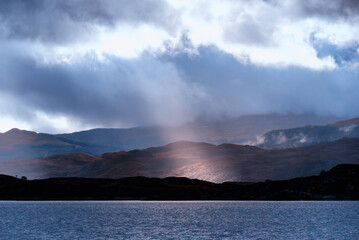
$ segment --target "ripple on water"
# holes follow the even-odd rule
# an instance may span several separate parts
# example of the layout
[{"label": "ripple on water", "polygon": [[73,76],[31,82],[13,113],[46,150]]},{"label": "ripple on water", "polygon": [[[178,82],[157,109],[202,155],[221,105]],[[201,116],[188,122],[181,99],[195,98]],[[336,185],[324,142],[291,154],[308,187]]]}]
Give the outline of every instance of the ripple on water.
[{"label": "ripple on water", "polygon": [[130,201],[108,202],[83,202],[79,201],[61,202],[5,202],[0,202],[0,239],[359,239],[359,202],[260,202],[242,201],[224,202],[220,201],[196,202],[146,202]]}]

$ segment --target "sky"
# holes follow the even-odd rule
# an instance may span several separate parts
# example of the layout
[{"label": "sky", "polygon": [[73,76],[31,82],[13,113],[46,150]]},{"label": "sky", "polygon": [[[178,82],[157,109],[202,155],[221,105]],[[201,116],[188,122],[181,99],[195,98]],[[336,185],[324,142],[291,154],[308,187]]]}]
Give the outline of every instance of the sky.
[{"label": "sky", "polygon": [[14,127],[41,132],[58,133],[98,127],[126,127],[156,125],[177,125],[203,117],[211,119],[222,117],[237,117],[249,114],[281,113],[286,114],[308,114],[353,117],[359,116],[359,0],[225,0],[221,1],[139,0],[13,0],[0,2],[0,133]]}]

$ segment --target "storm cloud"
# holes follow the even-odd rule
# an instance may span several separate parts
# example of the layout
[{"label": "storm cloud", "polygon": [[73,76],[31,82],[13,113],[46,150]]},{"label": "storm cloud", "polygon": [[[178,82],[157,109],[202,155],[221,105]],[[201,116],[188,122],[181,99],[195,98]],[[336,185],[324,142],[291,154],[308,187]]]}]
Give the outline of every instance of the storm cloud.
[{"label": "storm cloud", "polygon": [[354,20],[358,21],[359,6],[359,2],[356,0],[337,0],[333,1],[317,0],[303,0],[298,2],[301,7],[301,12],[305,15],[311,17],[324,17],[330,20],[337,20],[338,18],[342,18]]},{"label": "storm cloud", "polygon": [[37,117],[33,113],[39,111],[54,115],[65,115],[89,124],[110,126],[162,124],[167,123],[176,123],[186,121],[196,108],[196,101],[201,100],[202,96],[199,88],[181,80],[175,67],[170,63],[165,63],[153,58],[144,56],[135,60],[126,60],[115,57],[108,57],[105,63],[98,62],[95,56],[86,56],[87,60],[77,64],[65,65],[39,66],[32,59],[22,58],[8,59],[8,64],[4,64],[0,69],[3,74],[0,79],[0,94],[11,96],[12,100],[6,104],[8,112],[23,105],[21,111],[17,113],[17,117],[23,116],[23,121],[30,121],[29,116]]},{"label": "storm cloud", "polygon": [[122,24],[136,25],[145,24],[154,25],[162,28],[172,33],[178,26],[178,13],[163,0],[149,0],[145,1],[137,0],[130,1],[120,0],[79,0],[65,1],[57,0],[53,1],[43,0],[16,0],[12,1],[0,1],[0,26],[5,37],[13,39],[21,39],[38,40],[57,44],[81,40],[83,41],[94,36],[101,26],[110,29]]},{"label": "storm cloud", "polygon": [[236,117],[248,114],[282,113],[328,115],[350,117],[359,116],[359,47],[357,15],[358,5],[353,1],[331,1],[330,5],[322,1],[249,1],[192,2],[150,0],[146,1],[97,1],[93,0],[55,1],[38,0],[28,1],[1,1],[0,9],[0,124],[14,127],[20,123],[25,123],[30,130],[60,132],[93,127],[118,127],[156,125],[176,125],[204,117],[213,119],[225,117]]}]

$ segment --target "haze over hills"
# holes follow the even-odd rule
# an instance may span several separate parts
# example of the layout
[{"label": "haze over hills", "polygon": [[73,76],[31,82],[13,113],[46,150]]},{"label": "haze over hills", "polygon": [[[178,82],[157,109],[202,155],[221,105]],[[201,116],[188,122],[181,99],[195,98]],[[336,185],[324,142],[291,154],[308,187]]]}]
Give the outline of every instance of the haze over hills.
[{"label": "haze over hills", "polygon": [[359,164],[359,138],[345,138],[336,141],[300,148],[277,150],[262,149],[254,146],[244,146],[232,144],[222,144],[218,146],[206,143],[178,142],[159,147],[154,147],[142,150],[137,150],[107,153],[97,157],[79,154],[65,154],[42,158],[0,162],[0,168],[3,173],[15,175],[25,175],[31,178],[70,177],[117,178],[135,176],[160,177],[177,176],[200,179],[215,182],[233,181],[252,182],[270,179],[275,180],[314,175],[343,163],[350,163]]},{"label": "haze over hills", "polygon": [[341,119],[336,117],[327,117],[300,115],[287,115],[271,114],[269,115],[254,115],[233,119],[224,119],[216,121],[209,121],[201,120],[176,127],[143,127],[124,129],[95,129],[67,134],[61,134],[55,135],[31,132],[17,129],[13,129],[5,133],[0,133],[0,161],[9,160],[44,157],[57,154],[74,153],[80,153],[92,155],[100,155],[107,152],[112,152],[124,150],[141,149],[153,146],[161,146],[172,142],[181,140],[209,142],[214,144],[227,143],[242,143],[253,139],[257,136],[274,129],[295,127],[302,126],[309,124],[324,124]]},{"label": "haze over hills", "polygon": [[312,125],[303,127],[287,129],[275,130],[269,132],[258,138],[253,144],[259,147],[281,149],[298,147],[307,146],[323,142],[328,142],[337,140],[345,137],[349,138],[354,137],[359,137],[359,118],[351,119],[330,124],[323,126],[314,126]]},{"label": "haze over hills", "polygon": [[[0,135],[0,173],[16,175],[24,175],[31,178],[66,177],[80,177],[113,178],[136,176],[159,177],[175,176],[193,178],[215,182],[234,181],[262,181],[268,179],[278,180],[317,174],[322,170],[328,169],[342,163],[359,163],[359,119],[353,119],[337,122],[323,126],[310,126],[269,131],[263,135],[264,141],[256,146],[235,145],[227,142],[247,142],[260,132],[272,127],[279,126],[283,127],[310,122],[315,123],[327,121],[333,118],[288,115],[267,115],[246,116],[239,119],[225,120],[214,122],[206,122],[200,121],[177,127],[148,127],[124,129],[96,129],[68,134],[53,135],[14,129]],[[175,141],[184,139],[198,141],[203,140],[207,142]],[[144,150],[131,150],[140,148]],[[120,151],[126,149],[131,151]],[[278,148],[284,150],[274,150]]]},{"label": "haze over hills", "polygon": [[176,127],[144,127],[124,129],[95,129],[67,134],[59,134],[55,136],[75,141],[84,142],[106,146],[112,146],[120,150],[129,150],[146,148],[152,146],[158,146],[181,140],[188,141],[206,142],[214,144],[229,143],[242,143],[252,139],[270,130],[303,126],[310,124],[326,124],[341,120],[342,118],[326,116],[296,115],[266,114],[268,115],[249,115],[238,118],[224,119],[214,121],[201,119],[187,124]]}]

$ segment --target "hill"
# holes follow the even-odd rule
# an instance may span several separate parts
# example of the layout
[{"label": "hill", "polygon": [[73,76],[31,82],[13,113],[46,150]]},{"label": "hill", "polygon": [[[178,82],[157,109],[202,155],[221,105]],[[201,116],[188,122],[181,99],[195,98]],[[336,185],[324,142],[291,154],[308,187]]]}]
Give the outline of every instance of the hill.
[{"label": "hill", "polygon": [[222,144],[218,146],[206,143],[178,142],[159,147],[154,147],[142,150],[136,150],[107,153],[97,157],[87,155],[69,154],[63,154],[50,157],[0,162],[0,168],[3,173],[15,175],[25,175],[31,178],[68,177],[115,178],[136,176],[161,177],[175,176],[193,178],[215,182],[234,181],[249,182],[263,181],[267,179],[279,180],[318,174],[322,170],[327,170],[338,164],[347,163],[359,164],[359,138],[351,138],[300,148],[277,150],[262,149],[254,146],[244,146],[232,144]]},{"label": "hill", "polygon": [[267,115],[254,115],[231,119],[224,119],[216,121],[199,120],[181,126],[173,127],[142,127],[122,129],[92,129],[84,131],[66,134],[60,134],[54,135],[29,131],[14,129],[4,133],[0,133],[0,162],[6,160],[14,160],[32,158],[45,157],[57,154],[74,153],[78,153],[92,155],[100,155],[107,152],[113,152],[125,150],[141,149],[153,146],[161,146],[172,142],[181,140],[198,141],[203,141],[215,144],[226,142],[238,143],[247,141],[270,130],[281,128],[303,126],[307,124],[318,124],[331,122],[339,119],[334,117],[326,117],[295,115],[286,115],[271,114]]},{"label": "hill", "polygon": [[339,165],[327,172],[323,172],[318,176],[314,176],[281,181],[270,181],[255,183],[227,182],[229,183],[216,184],[204,181],[170,177],[164,179],[139,177],[116,179],[63,178],[56,178],[40,180],[23,180],[8,176],[0,175],[0,199],[3,200],[359,200],[359,165]]},{"label": "hill", "polygon": [[6,160],[14,160],[30,158],[44,157],[56,154],[73,153],[84,153],[96,155],[101,154],[111,149],[102,146],[98,146],[93,144],[76,142],[70,140],[59,138],[53,135],[49,134],[41,133],[37,133],[32,131],[20,130],[15,128],[8,131],[4,133],[0,133],[0,162]]},{"label": "hill", "polygon": [[270,131],[257,139],[257,140],[254,144],[259,147],[280,149],[289,148],[301,147],[316,144],[323,142],[328,142],[337,140],[346,137],[348,138],[359,137],[359,118],[351,119],[330,124],[323,126],[312,126],[312,125],[303,127]]},{"label": "hill", "polygon": [[229,143],[242,143],[254,139],[256,136],[261,135],[270,130],[303,126],[310,124],[326,124],[340,119],[335,117],[323,117],[317,116],[268,114],[266,115],[250,115],[237,118],[226,119],[227,118],[214,121],[202,119],[176,127],[143,127],[123,129],[92,129],[85,131],[55,135],[58,137],[78,142],[90,143],[95,145],[112,147],[114,151],[140,149],[147,148],[153,146],[159,146],[178,141],[187,141],[206,142],[214,144]]}]

